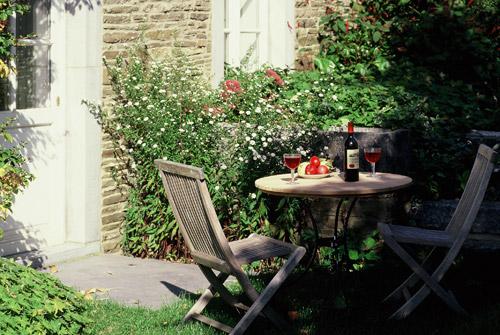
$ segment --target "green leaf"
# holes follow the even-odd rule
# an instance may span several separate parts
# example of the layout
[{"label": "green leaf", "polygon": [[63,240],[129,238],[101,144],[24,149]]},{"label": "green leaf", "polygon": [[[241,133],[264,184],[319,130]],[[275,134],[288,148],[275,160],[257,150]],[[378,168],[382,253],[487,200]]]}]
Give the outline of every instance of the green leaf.
[{"label": "green leaf", "polygon": [[373,34],[373,42],[377,43],[381,38],[381,33],[379,31],[375,31]]},{"label": "green leaf", "polygon": [[359,260],[360,256],[359,257],[359,252],[356,250],[351,249],[348,251],[349,257],[349,259],[354,260],[354,261]]}]

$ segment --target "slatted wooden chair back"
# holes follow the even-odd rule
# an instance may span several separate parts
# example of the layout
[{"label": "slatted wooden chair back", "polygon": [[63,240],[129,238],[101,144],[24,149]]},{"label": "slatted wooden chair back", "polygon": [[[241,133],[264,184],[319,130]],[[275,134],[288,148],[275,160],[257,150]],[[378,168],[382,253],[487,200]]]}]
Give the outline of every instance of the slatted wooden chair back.
[{"label": "slatted wooden chair back", "polygon": [[234,258],[219,222],[210,197],[202,168],[195,167],[164,160],[154,160],[159,169],[168,200],[186,243],[195,262],[226,273],[231,272],[230,263],[230,258]]},{"label": "slatted wooden chair back", "polygon": [[474,222],[485,194],[492,173],[494,169],[497,152],[485,145],[481,144],[478,150],[474,164],[467,182],[464,191],[448,225],[445,230],[451,234],[459,244],[464,242]]}]

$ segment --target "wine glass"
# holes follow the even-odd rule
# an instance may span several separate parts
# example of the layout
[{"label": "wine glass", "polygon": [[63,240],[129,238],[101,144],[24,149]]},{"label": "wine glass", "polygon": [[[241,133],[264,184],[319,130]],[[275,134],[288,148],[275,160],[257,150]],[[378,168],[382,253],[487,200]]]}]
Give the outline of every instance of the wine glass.
[{"label": "wine glass", "polygon": [[364,153],[365,158],[371,165],[371,174],[367,176],[370,177],[375,178],[380,176],[377,176],[375,170],[375,166],[376,162],[380,159],[382,151],[380,147],[367,147],[369,148],[365,148]]},{"label": "wine glass", "polygon": [[290,184],[296,183],[295,180],[295,169],[299,166],[301,159],[301,155],[297,153],[298,154],[284,154],[283,157],[285,166],[289,168],[291,172],[291,179]]}]

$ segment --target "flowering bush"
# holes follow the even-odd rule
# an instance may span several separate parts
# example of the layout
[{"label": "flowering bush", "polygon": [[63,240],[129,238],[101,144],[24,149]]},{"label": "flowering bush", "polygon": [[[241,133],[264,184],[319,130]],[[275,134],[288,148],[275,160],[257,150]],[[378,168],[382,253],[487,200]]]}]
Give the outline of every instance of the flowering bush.
[{"label": "flowering bush", "polygon": [[[307,156],[319,139],[316,128],[302,119],[300,115],[284,109],[277,104],[275,77],[270,78],[263,72],[252,75],[234,70],[229,77],[238,78],[225,80],[219,89],[210,89],[198,70],[181,54],[177,52],[166,61],[156,61],[140,50],[136,50],[128,59],[118,58],[115,64],[105,63],[111,78],[114,96],[108,109],[91,103],[86,103],[102,125],[105,132],[112,138],[124,167],[117,175],[131,187],[124,231],[124,247],[130,253],[141,256],[175,258],[184,254],[171,210],[168,206],[157,170],[153,163],[154,159],[161,158],[203,167],[207,176],[208,184],[217,212],[227,234],[231,237],[239,237],[254,232],[269,232],[269,216],[281,223],[281,229],[273,232],[284,238],[293,238],[294,228],[290,220],[280,217],[280,213],[268,213],[265,198],[254,188],[255,179],[271,173],[286,172],[282,165],[282,154],[288,152],[300,152]],[[291,206],[284,204],[281,211],[290,210]]]}]

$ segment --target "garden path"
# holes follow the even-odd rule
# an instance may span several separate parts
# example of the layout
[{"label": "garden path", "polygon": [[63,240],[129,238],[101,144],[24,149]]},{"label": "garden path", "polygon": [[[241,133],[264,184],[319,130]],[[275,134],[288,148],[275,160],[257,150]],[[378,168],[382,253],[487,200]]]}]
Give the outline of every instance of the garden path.
[{"label": "garden path", "polygon": [[192,264],[182,264],[153,259],[144,259],[115,255],[106,254],[102,255],[94,255],[54,264],[46,269],[51,272],[65,284],[93,295],[98,299],[109,299],[123,304],[156,308],[175,301],[181,293],[198,293],[208,287],[208,283],[196,265]]}]

